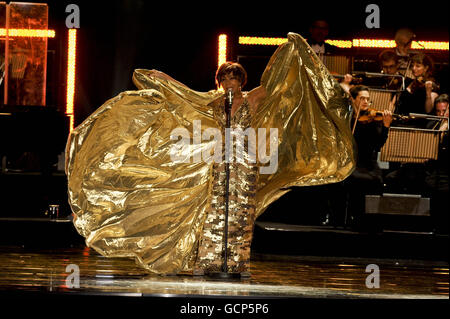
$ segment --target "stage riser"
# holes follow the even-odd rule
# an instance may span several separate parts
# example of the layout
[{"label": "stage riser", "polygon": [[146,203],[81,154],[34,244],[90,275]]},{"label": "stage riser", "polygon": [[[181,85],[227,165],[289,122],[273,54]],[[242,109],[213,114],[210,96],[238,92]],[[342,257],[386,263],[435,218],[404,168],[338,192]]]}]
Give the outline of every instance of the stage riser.
[{"label": "stage riser", "polygon": [[257,225],[255,229],[254,239],[252,245],[252,250],[257,253],[317,256],[342,256],[376,258],[406,258],[432,260],[448,260],[448,236],[438,236],[423,234],[393,232],[377,233],[359,233],[348,231],[321,230],[316,227],[306,228],[298,231],[292,230],[269,230]]},{"label": "stage riser", "polygon": [[365,212],[368,214],[385,214],[402,215],[425,216],[430,216],[430,199],[409,195],[398,194],[391,196],[369,195],[365,196],[365,202],[366,206]]}]

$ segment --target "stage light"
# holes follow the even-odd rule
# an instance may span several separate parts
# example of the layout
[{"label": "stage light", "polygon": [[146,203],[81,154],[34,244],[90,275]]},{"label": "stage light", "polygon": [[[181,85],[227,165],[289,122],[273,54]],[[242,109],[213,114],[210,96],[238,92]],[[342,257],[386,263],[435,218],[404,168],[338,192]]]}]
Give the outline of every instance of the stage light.
[{"label": "stage light", "polygon": [[261,37],[240,36],[239,39],[239,44],[248,45],[273,45],[277,46],[287,42],[287,38],[281,38]]},{"label": "stage light", "polygon": [[392,48],[396,47],[395,41],[393,40],[389,40],[379,39],[381,40],[373,39],[353,39],[352,42],[353,47],[366,48]]},{"label": "stage light", "polygon": [[[365,39],[353,39],[353,47],[379,48],[396,48],[395,40],[387,40]],[[449,50],[449,42],[424,41],[412,41],[411,48],[415,50],[419,49],[434,50]]]},{"label": "stage light", "polygon": [[227,61],[227,35],[225,34],[221,34],[220,36],[219,34],[218,47],[218,67]]},{"label": "stage light", "polygon": [[[281,38],[259,37],[252,37],[242,36],[240,37],[239,38],[239,44],[248,45],[270,45],[277,46],[287,42],[287,38]],[[326,40],[325,42],[338,47],[345,48],[351,48],[352,44],[352,42],[348,40]]]},{"label": "stage light", "polygon": [[77,29],[69,29],[68,44],[68,51],[67,74],[67,92],[66,113],[70,118],[70,133],[74,127],[74,103],[75,85],[75,81],[76,51],[76,47]]},{"label": "stage light", "polygon": [[413,49],[420,49],[439,50],[449,50],[449,42],[444,42],[426,41],[413,41],[411,47]]},{"label": "stage light", "polygon": [[[394,48],[396,47],[395,41],[386,39],[355,39],[351,40],[325,40],[326,43],[342,48]],[[277,46],[283,44],[288,40],[285,38],[258,37],[244,36],[239,36],[239,44],[244,45],[268,45]],[[421,41],[412,41],[412,49],[441,50],[449,50],[449,42]]]},{"label": "stage light", "polygon": [[[41,37],[54,38],[55,36],[55,32],[54,30],[50,30],[28,29],[8,29],[8,36],[11,37]],[[2,28],[0,28],[0,36],[6,36],[6,29]]]},{"label": "stage light", "polygon": [[333,45],[340,48],[351,48],[352,46],[352,41],[348,40],[325,40],[325,42],[331,45]]}]

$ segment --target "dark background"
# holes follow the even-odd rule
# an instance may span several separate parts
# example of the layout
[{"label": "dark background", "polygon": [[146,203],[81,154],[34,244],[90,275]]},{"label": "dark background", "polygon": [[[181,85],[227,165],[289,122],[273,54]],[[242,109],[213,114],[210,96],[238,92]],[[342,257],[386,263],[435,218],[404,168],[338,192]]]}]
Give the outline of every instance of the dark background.
[{"label": "dark background", "polygon": [[[238,53],[237,37],[241,35],[285,37],[288,32],[295,32],[307,37],[309,24],[313,18],[322,17],[330,22],[329,38],[348,39],[360,37],[393,39],[395,30],[401,27],[410,27],[416,32],[418,40],[448,41],[448,2],[419,2],[377,1],[380,11],[381,29],[366,29],[365,20],[368,15],[365,11],[367,5],[374,2],[355,1],[315,2],[299,1],[201,2],[147,1],[137,0],[129,1],[117,0],[112,1],[49,1],[49,28],[56,30],[56,38],[49,40],[49,49],[55,52],[54,62],[49,61],[49,86],[53,85],[56,91],[48,103],[61,108],[65,102],[65,56],[67,49],[66,6],[72,2],[80,7],[80,26],[77,45],[77,75],[75,104],[76,124],[78,124],[108,99],[125,90],[136,89],[131,81],[132,73],[135,68],[157,69],[163,71],[197,91],[206,91],[214,88],[214,76],[217,66],[217,41],[219,33],[227,33],[229,37],[229,60],[236,60]],[[266,48],[272,53],[275,47]]]}]

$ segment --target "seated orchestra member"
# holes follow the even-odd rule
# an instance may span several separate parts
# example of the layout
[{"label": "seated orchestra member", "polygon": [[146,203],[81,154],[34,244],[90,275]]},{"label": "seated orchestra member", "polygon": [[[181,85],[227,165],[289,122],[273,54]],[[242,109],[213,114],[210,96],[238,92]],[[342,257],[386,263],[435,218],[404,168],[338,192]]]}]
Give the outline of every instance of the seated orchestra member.
[{"label": "seated orchestra member", "polygon": [[[390,50],[385,50],[380,53],[378,57],[380,66],[383,74],[390,75],[402,75],[399,70],[400,61],[399,63],[399,57],[394,51]],[[401,77],[385,77],[383,83],[384,89],[393,90],[401,90],[403,82]],[[408,86],[412,80],[406,77],[405,81],[405,85]]]},{"label": "seated orchestra member", "polygon": [[358,151],[357,161],[355,170],[347,180],[349,195],[349,209],[351,218],[357,221],[360,215],[364,210],[365,194],[381,194],[383,185],[382,174],[377,162],[377,153],[385,143],[387,139],[389,130],[392,120],[392,113],[387,110],[383,111],[382,121],[359,122],[357,117],[369,108],[370,104],[370,98],[368,86],[357,85],[350,90],[352,100],[353,112],[353,117],[351,123],[354,130],[354,136]]},{"label": "seated orchestra member", "polygon": [[433,62],[431,58],[423,53],[420,53],[415,55],[411,58],[412,68],[414,79],[400,96],[397,108],[397,113],[407,115],[410,113],[429,114],[433,109],[434,101],[437,96],[437,86],[433,77]]},{"label": "seated orchestra member", "polygon": [[441,133],[437,160],[431,160],[426,163],[425,168],[425,186],[427,189],[427,195],[430,196],[431,214],[436,232],[449,232],[448,224],[448,194],[449,190],[448,179],[448,128],[449,106],[449,97],[447,94],[443,94],[435,99],[434,115],[439,116],[447,117],[447,119],[441,119],[437,121],[430,121],[427,128],[436,129],[443,132]]},{"label": "seated orchestra member", "polygon": [[410,75],[410,69],[411,61],[410,63],[412,41],[416,36],[413,31],[407,28],[402,28],[397,30],[394,38],[396,44],[395,51],[398,58],[398,69],[401,74],[407,77],[411,76]]},{"label": "seated orchestra member", "polygon": [[[438,87],[433,77],[433,62],[431,58],[423,53],[415,54],[411,59],[412,69],[414,79],[400,95],[397,105],[397,113],[407,115],[410,113],[429,114],[433,111],[437,94]],[[394,192],[418,194],[424,194],[427,192],[425,186],[426,168],[424,164],[418,163],[405,163],[396,167],[393,171],[386,175],[385,181],[386,181],[388,190]],[[419,118],[406,121],[406,126],[412,126],[416,128],[429,128],[429,121],[423,118]]]}]

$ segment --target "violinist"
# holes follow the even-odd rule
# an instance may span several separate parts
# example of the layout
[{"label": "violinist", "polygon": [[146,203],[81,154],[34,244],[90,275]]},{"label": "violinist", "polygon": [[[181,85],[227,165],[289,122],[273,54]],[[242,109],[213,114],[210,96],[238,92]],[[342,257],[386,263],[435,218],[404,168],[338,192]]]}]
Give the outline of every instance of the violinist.
[{"label": "violinist", "polygon": [[[400,66],[399,56],[395,52],[391,50],[385,50],[380,53],[378,57],[380,66],[383,74],[390,75],[401,75],[399,68]],[[387,77],[383,78],[385,82],[383,84],[384,88],[390,90],[398,90],[402,89],[403,82],[401,77]],[[405,78],[405,85],[408,86],[412,80],[408,78]]]},{"label": "violinist", "polygon": [[398,69],[401,74],[408,78],[410,77],[410,70],[411,62],[410,60],[412,52],[411,53],[412,42],[416,37],[413,31],[407,28],[402,28],[396,31],[394,39],[396,44],[395,51],[398,58]]},{"label": "violinist", "polygon": [[414,79],[400,96],[397,110],[399,114],[407,115],[410,113],[428,114],[433,111],[434,101],[438,95],[436,92],[438,90],[438,86],[435,82],[432,76],[433,72],[433,62],[431,58],[423,53],[420,53],[415,55],[411,58],[412,68]]},{"label": "violinist", "polygon": [[447,117],[436,122],[430,120],[428,128],[441,130],[438,156],[437,160],[430,160],[426,163],[425,172],[425,186],[427,190],[427,195],[430,196],[431,215],[435,228],[435,232],[440,233],[449,233],[449,221],[448,206],[449,178],[448,165],[449,161],[448,150],[448,128],[449,106],[449,96],[446,94],[441,94],[435,101],[434,116]]},{"label": "violinist", "polygon": [[[358,220],[364,210],[365,194],[381,194],[383,186],[382,172],[377,162],[377,153],[385,143],[387,139],[390,126],[392,122],[392,112],[387,110],[383,111],[377,120],[368,114],[366,114],[370,105],[370,100],[369,87],[358,85],[350,89],[350,93],[352,101],[353,111],[352,126],[357,147],[357,158],[356,169],[348,179],[347,184],[349,188],[349,207],[350,215],[354,222],[358,225]],[[363,121],[359,120],[364,116]]]}]

